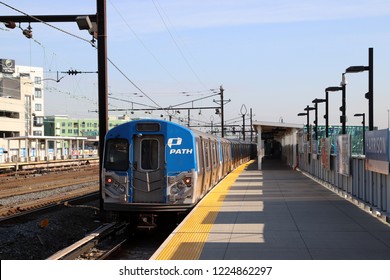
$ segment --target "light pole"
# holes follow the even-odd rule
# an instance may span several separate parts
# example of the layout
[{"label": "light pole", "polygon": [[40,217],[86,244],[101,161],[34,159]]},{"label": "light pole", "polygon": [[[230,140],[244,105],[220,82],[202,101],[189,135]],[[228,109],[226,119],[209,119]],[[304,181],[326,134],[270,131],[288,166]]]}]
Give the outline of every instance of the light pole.
[{"label": "light pole", "polygon": [[[307,130],[307,134],[308,135],[309,127],[309,116],[308,112],[304,113],[298,113],[297,116],[306,116],[307,118],[307,126],[306,124]],[[310,138],[307,136],[307,140]]]},{"label": "light pole", "polygon": [[356,73],[366,71],[368,71],[368,91],[365,95],[365,98],[368,99],[369,106],[368,111],[369,117],[368,115],[369,121],[369,129],[370,131],[374,129],[374,120],[373,93],[373,48],[369,48],[369,57],[368,66],[352,66],[348,67],[345,71],[345,73]]},{"label": "light pole", "polygon": [[310,128],[309,123],[310,125],[309,118],[309,113],[311,110],[315,110],[315,107],[310,107],[308,104],[305,109],[304,107],[305,112],[306,110],[308,114],[307,117],[308,125],[307,130],[308,128],[308,136],[309,134],[308,140],[311,141],[312,136],[310,132]]},{"label": "light pole", "polygon": [[298,113],[297,116],[307,116],[307,125],[306,126],[308,130],[308,128],[309,122],[308,117],[309,119],[307,111],[306,113]]},{"label": "light pole", "polygon": [[362,119],[362,129],[363,127],[362,131],[363,147],[363,153],[365,156],[365,113],[358,113],[353,115],[356,117],[360,117],[361,115]]},{"label": "light pole", "polygon": [[[342,124],[342,134],[345,134],[345,123],[346,119],[345,112],[345,85],[343,86],[337,86],[327,87],[325,90],[327,95],[329,91],[330,92],[342,91],[343,95],[342,102],[342,107],[340,107],[340,111],[341,110],[343,114],[340,118],[340,120]],[[327,107],[326,117],[327,115],[327,120],[329,120],[328,112],[328,108]],[[328,126],[327,129],[328,131]]]},{"label": "light pole", "polygon": [[329,136],[329,96],[328,89],[329,88],[325,89],[325,116],[324,114],[325,122],[325,133],[327,139]]},{"label": "light pole", "polygon": [[340,118],[340,121],[342,125],[342,133],[343,135],[346,134],[346,123],[347,119],[346,112],[346,86],[345,73],[343,73],[342,76],[341,86],[342,90],[342,105],[340,108],[340,112],[341,110],[342,114]]},{"label": "light pole", "polygon": [[322,103],[328,101],[325,99],[319,99],[317,98],[312,101],[315,105],[315,122],[314,120],[315,128],[315,139],[318,140],[318,103]]}]

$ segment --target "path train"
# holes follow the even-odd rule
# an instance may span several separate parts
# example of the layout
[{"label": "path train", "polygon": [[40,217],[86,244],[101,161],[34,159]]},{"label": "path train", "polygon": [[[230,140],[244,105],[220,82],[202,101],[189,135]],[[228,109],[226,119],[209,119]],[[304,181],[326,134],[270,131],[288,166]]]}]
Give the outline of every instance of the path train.
[{"label": "path train", "polygon": [[103,207],[106,213],[123,218],[136,218],[146,224],[154,225],[156,215],[169,212],[184,212],[190,209],[212,188],[226,175],[239,165],[247,161],[252,157],[256,149],[254,144],[221,138],[214,135],[198,132],[175,123],[162,120],[143,119],[129,122],[118,126],[112,129],[107,133],[105,141],[102,174],[102,191]]}]

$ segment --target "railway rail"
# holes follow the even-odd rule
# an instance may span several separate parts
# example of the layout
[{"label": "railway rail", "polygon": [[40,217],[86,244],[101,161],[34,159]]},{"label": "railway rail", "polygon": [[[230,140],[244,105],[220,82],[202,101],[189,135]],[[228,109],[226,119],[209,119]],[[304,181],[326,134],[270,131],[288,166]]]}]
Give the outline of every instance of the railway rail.
[{"label": "railway rail", "polygon": [[98,179],[98,168],[95,166],[81,167],[71,171],[50,173],[39,176],[30,176],[2,178],[0,181],[0,220],[23,213],[27,213],[41,208],[64,203],[74,198],[89,195],[93,193],[97,194],[99,188]]},{"label": "railway rail", "polygon": [[78,259],[97,260],[106,259],[120,247],[127,239],[123,233],[126,231],[127,225],[123,223],[109,223],[103,225],[94,231],[90,233],[80,240],[54,254],[47,259],[50,260],[73,260]]},{"label": "railway rail", "polygon": [[[0,178],[0,232],[1,240],[0,259],[39,259],[54,258],[59,249],[62,253],[58,259],[117,259],[122,253],[123,258],[138,259],[148,259],[163,241],[167,234],[150,233],[146,234],[133,232],[134,227],[127,227],[122,224],[106,224],[95,231],[94,229],[103,224],[98,207],[99,190],[98,179],[98,168],[92,164],[67,168],[62,172],[57,170],[53,172],[32,172],[28,174],[17,174]],[[72,246],[68,246],[77,240]]]}]

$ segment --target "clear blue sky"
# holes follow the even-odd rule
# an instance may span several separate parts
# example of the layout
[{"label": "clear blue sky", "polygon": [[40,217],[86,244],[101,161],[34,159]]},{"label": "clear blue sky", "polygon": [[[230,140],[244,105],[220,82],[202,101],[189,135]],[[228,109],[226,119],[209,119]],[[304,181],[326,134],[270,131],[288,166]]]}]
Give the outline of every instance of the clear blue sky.
[{"label": "clear blue sky", "polygon": [[[339,86],[341,75],[349,65],[368,65],[368,47],[374,47],[374,104],[375,114],[374,125],[385,129],[388,125],[388,110],[390,106],[390,0],[275,0],[271,1],[255,0],[196,0],[107,0],[108,20],[108,56],[151,100],[164,107],[203,97],[223,84],[226,99],[232,99],[226,106],[226,120],[239,118],[241,105],[253,109],[254,119],[260,121],[279,121],[282,117],[284,122],[305,124],[306,118],[296,116],[316,98],[324,98],[324,89],[329,86]],[[34,40],[26,40],[19,29],[9,30],[0,25],[1,58],[14,58],[17,64],[43,67],[47,78],[55,77],[47,71],[65,71],[72,69],[83,71],[97,71],[96,50],[88,43],[41,24],[32,24]],[[73,117],[97,117],[96,113],[89,112],[97,109],[97,74],[81,74],[63,78],[59,84],[47,81],[45,114],[67,114]],[[96,12],[96,1],[33,1],[20,0],[16,1],[1,1],[31,15],[46,14],[92,14]],[[367,113],[368,104],[364,96],[367,91],[367,73],[347,74],[347,105],[348,125],[360,125],[361,119],[352,116],[356,113]],[[110,64],[109,69],[109,91],[112,97],[155,105],[137,89]],[[339,124],[341,93],[331,93],[330,98],[330,116],[332,124]],[[87,32],[78,30],[77,24],[53,24],[87,40],[91,39]],[[212,111],[191,111],[191,118],[209,122]],[[131,108],[130,103],[110,99],[110,109]],[[20,14],[0,3],[0,15]],[[213,99],[220,98],[216,96],[194,104],[196,106],[214,106]],[[324,115],[324,105],[319,105],[319,116]],[[214,122],[219,122],[219,116],[213,115]],[[324,124],[324,120],[320,117],[319,124]]]}]

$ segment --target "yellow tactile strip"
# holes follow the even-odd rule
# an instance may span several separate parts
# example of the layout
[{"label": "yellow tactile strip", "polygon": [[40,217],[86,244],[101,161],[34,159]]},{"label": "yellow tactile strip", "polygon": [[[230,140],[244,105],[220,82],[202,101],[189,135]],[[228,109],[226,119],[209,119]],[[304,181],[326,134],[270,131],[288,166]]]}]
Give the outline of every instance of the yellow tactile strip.
[{"label": "yellow tactile strip", "polygon": [[210,231],[218,214],[220,208],[229,190],[241,173],[252,161],[241,165],[224,178],[196,207],[175,231],[173,236],[163,245],[165,247],[154,258],[158,260],[195,260],[199,259],[201,253]]}]

